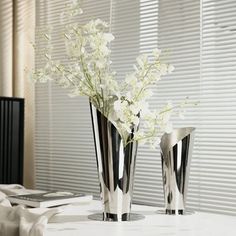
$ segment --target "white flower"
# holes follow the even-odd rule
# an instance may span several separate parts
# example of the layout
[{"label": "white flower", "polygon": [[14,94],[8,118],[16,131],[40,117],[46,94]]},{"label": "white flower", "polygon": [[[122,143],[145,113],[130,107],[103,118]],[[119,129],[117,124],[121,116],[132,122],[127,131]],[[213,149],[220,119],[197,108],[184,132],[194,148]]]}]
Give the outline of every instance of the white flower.
[{"label": "white flower", "polygon": [[114,104],[114,110],[116,111],[120,111],[126,107],[127,106],[127,102],[126,101],[122,101],[119,99],[115,101]]},{"label": "white flower", "polygon": [[139,56],[138,56],[136,60],[139,66],[142,68],[146,65],[148,64],[148,59],[147,55],[143,54]]},{"label": "white flower", "polygon": [[165,132],[167,133],[171,133],[173,131],[173,127],[171,122],[167,123],[167,124],[165,128]]},{"label": "white flower", "polygon": [[105,41],[110,42],[114,40],[114,38],[113,34],[109,33],[104,33],[103,38],[104,36],[104,40],[107,40]]},{"label": "white flower", "polygon": [[149,98],[153,96],[153,92],[149,89],[147,91],[146,89],[143,93],[143,97],[146,99]]},{"label": "white flower", "polygon": [[104,45],[100,45],[99,48],[100,53],[104,56],[108,56],[110,52],[110,51],[108,47]]},{"label": "white flower", "polygon": [[108,23],[105,22],[100,19],[96,19],[94,22],[94,23],[96,26],[100,25],[106,28],[109,26]]},{"label": "white flower", "polygon": [[139,130],[140,131],[138,131],[134,134],[134,138],[135,140],[139,140],[139,139],[143,138],[144,134],[145,136],[144,132]]},{"label": "white flower", "polygon": [[125,81],[126,83],[132,85],[130,86],[134,86],[137,82],[137,79],[135,75],[133,74],[128,74],[130,75],[126,75]]},{"label": "white flower", "polygon": [[140,120],[138,116],[133,116],[132,119],[132,123],[137,126],[139,125]]},{"label": "white flower", "polygon": [[148,106],[146,106],[142,108],[140,112],[140,117],[143,118],[150,116],[151,111],[149,110]]},{"label": "white flower", "polygon": [[152,50],[154,51],[152,52],[156,60],[159,59],[161,52],[161,50],[156,48],[157,49]]},{"label": "white flower", "polygon": [[168,65],[168,70],[167,68],[168,72],[168,73],[172,73],[174,71],[175,67],[172,65]]},{"label": "white flower", "polygon": [[165,64],[161,64],[160,67],[160,71],[161,75],[166,75],[168,71],[168,66]]},{"label": "white flower", "polygon": [[97,68],[101,69],[105,67],[107,65],[105,65],[103,60],[97,60],[95,63]]},{"label": "white flower", "polygon": [[127,92],[126,95],[127,100],[131,101],[132,99],[132,97],[131,92]]},{"label": "white flower", "polygon": [[149,78],[150,80],[155,82],[155,83],[159,81],[161,78],[161,76],[160,71],[156,71],[154,72],[151,74],[150,74]]},{"label": "white flower", "polygon": [[131,112],[136,115],[139,113],[140,109],[140,107],[138,103],[134,103],[136,104],[131,104],[130,107]]},{"label": "white flower", "polygon": [[133,65],[133,67],[135,71],[135,72],[139,72],[139,70],[137,66],[135,65]]},{"label": "white flower", "polygon": [[132,132],[131,128],[129,124],[124,123],[122,126],[126,132],[131,133]]}]

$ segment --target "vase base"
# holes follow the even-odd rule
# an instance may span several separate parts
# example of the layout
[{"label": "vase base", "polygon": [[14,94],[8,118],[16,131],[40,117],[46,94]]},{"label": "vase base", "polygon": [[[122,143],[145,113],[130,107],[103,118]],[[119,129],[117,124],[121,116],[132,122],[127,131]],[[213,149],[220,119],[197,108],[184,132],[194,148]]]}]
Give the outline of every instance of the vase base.
[{"label": "vase base", "polygon": [[131,221],[136,221],[141,220],[145,218],[143,215],[139,214],[132,213],[128,214],[124,214],[120,217],[119,217],[115,214],[111,214],[104,216],[104,214],[102,213],[98,213],[90,215],[87,217],[91,220],[99,221],[114,222]]},{"label": "vase base", "polygon": [[193,215],[195,212],[191,210],[172,210],[162,209],[164,210],[159,210],[156,212],[157,214],[168,215]]}]

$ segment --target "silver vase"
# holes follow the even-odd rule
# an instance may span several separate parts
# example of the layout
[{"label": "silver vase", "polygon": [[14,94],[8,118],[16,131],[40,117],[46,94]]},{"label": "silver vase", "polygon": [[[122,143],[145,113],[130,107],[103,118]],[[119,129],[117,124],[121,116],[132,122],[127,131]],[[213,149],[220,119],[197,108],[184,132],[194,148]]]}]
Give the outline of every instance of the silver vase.
[{"label": "silver vase", "polygon": [[[96,155],[98,173],[99,177],[101,198],[103,206],[103,214],[96,214],[89,216],[90,219],[108,221],[125,221],[142,219],[142,217],[135,214],[131,214],[131,206],[132,198],[135,167],[137,148],[137,142],[132,142],[124,147],[122,139],[119,133],[114,125],[99,111],[92,105],[90,104],[94,136]],[[128,138],[128,140],[132,138],[133,134],[132,132]]]},{"label": "silver vase", "polygon": [[162,172],[164,193],[165,205],[165,214],[185,214],[186,200],[187,192],[188,188],[189,174],[194,138],[194,134],[195,128],[188,127],[174,130],[172,133],[168,134],[167,133],[162,136],[160,146],[161,150],[162,166]]}]

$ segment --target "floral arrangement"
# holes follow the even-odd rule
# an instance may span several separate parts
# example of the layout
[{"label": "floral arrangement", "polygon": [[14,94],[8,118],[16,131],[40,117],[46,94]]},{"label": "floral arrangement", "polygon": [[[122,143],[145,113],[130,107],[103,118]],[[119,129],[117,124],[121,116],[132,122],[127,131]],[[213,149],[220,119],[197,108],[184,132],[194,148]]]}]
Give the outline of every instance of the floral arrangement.
[{"label": "floral arrangement", "polygon": [[[77,23],[70,23],[72,18],[78,14],[82,14],[82,10],[76,1],[68,6],[68,9],[63,16],[66,20],[64,36],[67,55],[70,60],[69,65],[65,65],[52,59],[50,46],[51,38],[50,34],[44,33],[44,37],[49,45],[45,54],[46,62],[45,67],[38,69],[33,72],[33,78],[35,81],[44,82],[51,80],[55,81],[59,86],[69,89],[71,97],[81,95],[89,97],[91,103],[115,125],[122,137],[125,146],[127,142],[136,141],[148,142],[153,147],[159,145],[161,133],[171,131],[170,115],[175,108],[182,108],[186,102],[184,102],[177,107],[173,107],[170,102],[160,110],[149,110],[147,101],[152,95],[152,86],[157,84],[161,77],[172,72],[174,68],[172,65],[164,63],[160,60],[161,50],[155,49],[150,57],[143,54],[137,57],[134,67],[134,72],[126,75],[123,81],[116,81],[116,74],[111,68],[110,53],[111,55],[110,44],[114,39],[114,36],[108,31],[109,25],[105,22],[99,19],[90,21],[84,25]],[[143,124],[134,134],[132,140],[127,141],[133,127],[139,125],[141,119]]]}]

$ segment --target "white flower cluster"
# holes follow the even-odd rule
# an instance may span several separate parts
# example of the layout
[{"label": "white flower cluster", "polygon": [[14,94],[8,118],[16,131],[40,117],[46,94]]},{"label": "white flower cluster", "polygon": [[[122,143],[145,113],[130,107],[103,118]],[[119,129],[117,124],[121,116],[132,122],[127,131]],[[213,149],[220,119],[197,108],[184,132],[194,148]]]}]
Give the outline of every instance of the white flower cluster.
[{"label": "white flower cluster", "polygon": [[122,91],[119,97],[114,103],[115,119],[113,116],[113,120],[116,120],[116,126],[122,131],[123,137],[127,133],[131,132],[133,126],[138,126],[141,119],[144,127],[135,133],[133,140],[144,142],[147,141],[154,147],[158,145],[160,140],[159,136],[166,131],[170,131],[169,117],[173,107],[169,104],[160,111],[151,111],[148,107],[147,99],[152,96],[152,85],[155,85],[160,80],[162,76],[170,73],[174,70],[173,66],[161,62],[160,60],[161,50],[155,49],[152,54],[152,61],[148,56],[143,54],[138,57],[136,65],[134,65],[134,72],[126,76]]},{"label": "white flower cluster", "polygon": [[[67,23],[64,34],[65,38],[65,44],[68,58],[71,60],[70,66],[66,66],[58,62],[54,62],[49,53],[45,53],[47,62],[45,67],[34,71],[33,78],[37,81],[44,82],[48,80],[53,80],[62,87],[70,89],[70,96],[84,95],[88,96],[92,104],[106,116],[117,128],[122,137],[125,144],[132,141],[148,142],[151,146],[155,147],[159,144],[160,136],[164,131],[171,132],[171,126],[169,122],[170,115],[174,107],[169,103],[162,109],[158,111],[151,111],[148,107],[147,99],[152,96],[152,92],[151,87],[161,79],[161,76],[171,73],[175,68],[170,64],[162,63],[160,59],[161,51],[157,49],[153,51],[151,58],[146,55],[141,55],[137,58],[137,62],[134,66],[134,72],[127,75],[123,82],[118,84],[115,78],[115,72],[111,70],[110,51],[109,45],[114,38],[112,34],[107,31],[109,25],[99,19],[90,21],[84,25],[76,23]],[[76,1],[69,6],[70,12],[64,15],[69,18],[82,13]],[[128,141],[128,136],[132,131],[134,126],[138,126],[141,119],[143,123],[143,128],[134,133],[133,139]],[[47,36],[46,38],[49,44],[51,39]]]}]

